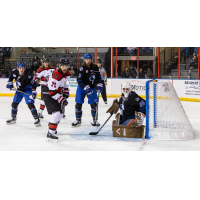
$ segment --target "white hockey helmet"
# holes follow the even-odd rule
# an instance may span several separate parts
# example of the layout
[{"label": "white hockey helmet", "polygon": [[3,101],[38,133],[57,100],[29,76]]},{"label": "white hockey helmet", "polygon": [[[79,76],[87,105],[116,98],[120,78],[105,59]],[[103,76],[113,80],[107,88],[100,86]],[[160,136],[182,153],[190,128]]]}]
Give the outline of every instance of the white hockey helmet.
[{"label": "white hockey helmet", "polygon": [[122,94],[124,94],[124,97],[127,98],[132,90],[133,88],[133,86],[129,83],[131,82],[126,81],[126,82],[122,84]]}]

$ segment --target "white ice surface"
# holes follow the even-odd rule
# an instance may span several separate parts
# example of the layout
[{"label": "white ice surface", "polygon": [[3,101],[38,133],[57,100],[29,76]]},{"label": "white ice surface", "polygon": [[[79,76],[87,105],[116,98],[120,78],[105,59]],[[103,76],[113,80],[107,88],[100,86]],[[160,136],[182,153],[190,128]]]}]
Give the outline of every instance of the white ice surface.
[{"label": "white ice surface", "polygon": [[[6,120],[10,118],[11,110],[12,97],[0,97],[0,150],[15,150],[24,151],[28,150],[53,151],[61,150],[68,151],[94,151],[100,150],[113,151],[164,151],[179,151],[200,150],[200,103],[194,102],[182,102],[182,103],[195,131],[195,138],[187,141],[135,141],[134,139],[112,138],[112,125],[113,116],[102,130],[97,136],[89,136],[90,132],[99,130],[98,128],[92,127],[90,123],[92,120],[90,107],[87,103],[87,98],[83,106],[83,114],[81,127],[75,128],[71,128],[71,124],[75,119],[75,98],[69,98],[69,103],[66,109],[66,118],[62,119],[58,127],[58,135],[59,139],[57,143],[46,142],[46,135],[48,131],[48,122],[50,117],[45,108],[44,115],[44,119],[41,120],[41,127],[35,127],[33,118],[24,100],[23,99],[18,108],[17,123],[10,125],[6,125]],[[99,121],[101,126],[109,116],[106,111],[112,103],[113,99],[108,97],[108,104],[104,105],[102,98],[100,98],[99,109]],[[36,100],[37,111],[39,109],[40,101]]]}]

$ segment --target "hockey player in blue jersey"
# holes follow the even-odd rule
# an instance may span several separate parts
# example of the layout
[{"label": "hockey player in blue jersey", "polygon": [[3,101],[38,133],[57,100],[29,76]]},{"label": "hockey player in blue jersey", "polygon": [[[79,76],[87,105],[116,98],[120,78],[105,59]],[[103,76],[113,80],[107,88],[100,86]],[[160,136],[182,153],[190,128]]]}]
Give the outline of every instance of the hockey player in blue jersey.
[{"label": "hockey player in blue jersey", "polygon": [[[34,100],[37,95],[36,89],[37,85],[35,81],[34,80],[32,75],[25,71],[25,66],[22,62],[17,65],[17,69],[18,70],[14,69],[9,76],[9,79],[6,87],[10,89],[10,91],[13,87],[13,82],[11,82],[15,79],[17,87],[17,91],[15,93],[13,100],[11,114],[11,118],[5,122],[8,124],[11,124],[16,123],[18,107],[19,104],[22,100],[24,98],[31,112],[33,117],[35,120],[35,126],[40,126],[40,122],[38,114],[34,104],[35,101]],[[32,98],[29,97],[32,96]]]},{"label": "hockey player in blue jersey", "polygon": [[[84,61],[82,65],[78,71],[77,76],[78,87],[77,88],[75,102],[76,102],[75,109],[76,119],[77,120],[72,123],[72,127],[80,126],[81,125],[82,111],[82,105],[84,101],[86,94],[88,99],[88,104],[90,104],[91,108],[91,112],[93,119],[93,126],[100,126],[99,122],[96,120],[98,120],[97,111],[97,101],[98,103],[97,91],[101,93],[103,89],[103,85],[101,77],[98,66],[92,62],[92,55],[90,54],[85,54],[84,57]],[[97,90],[96,92],[95,86],[95,82],[96,81],[97,86]]]}]

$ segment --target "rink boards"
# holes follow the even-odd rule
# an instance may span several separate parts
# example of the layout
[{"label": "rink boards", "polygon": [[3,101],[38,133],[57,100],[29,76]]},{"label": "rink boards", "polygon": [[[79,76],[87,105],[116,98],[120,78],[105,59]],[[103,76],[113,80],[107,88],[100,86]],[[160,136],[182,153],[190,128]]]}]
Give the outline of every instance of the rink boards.
[{"label": "rink boards", "polygon": [[[193,80],[185,79],[187,80],[162,79],[157,80],[160,82],[164,82],[168,81],[172,82],[173,85],[180,100],[184,101],[188,101],[199,102],[200,100],[200,80]],[[107,93],[107,97],[118,98],[120,97],[121,91],[121,85],[126,81],[130,82],[133,85],[134,91],[138,93],[141,97],[145,98],[145,93],[146,91],[145,84],[148,79],[132,79],[115,78],[111,79],[108,79],[107,85],[106,87]],[[7,78],[4,78],[0,79],[0,96],[14,96],[14,91],[11,91],[6,88],[6,85],[8,80]],[[76,78],[71,78],[68,83],[68,86],[70,90],[70,95],[71,97],[75,97],[77,85]],[[42,96],[41,95],[41,87],[37,87],[38,97]]]}]

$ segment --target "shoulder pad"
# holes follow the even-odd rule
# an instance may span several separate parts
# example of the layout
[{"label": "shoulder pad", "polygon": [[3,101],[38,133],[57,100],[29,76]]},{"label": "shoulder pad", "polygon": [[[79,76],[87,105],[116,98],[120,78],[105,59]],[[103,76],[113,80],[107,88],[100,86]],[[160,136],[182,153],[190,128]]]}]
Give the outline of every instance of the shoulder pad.
[{"label": "shoulder pad", "polygon": [[59,81],[63,76],[62,75],[58,70],[55,70],[53,73],[52,78],[53,78]]},{"label": "shoulder pad", "polygon": [[44,70],[44,69],[40,67],[37,71],[37,73],[39,73]]},{"label": "shoulder pad", "polygon": [[67,70],[66,76],[71,76],[71,72],[70,74],[69,70]]},{"label": "shoulder pad", "polygon": [[53,66],[52,65],[50,69],[55,69],[57,68]]}]

